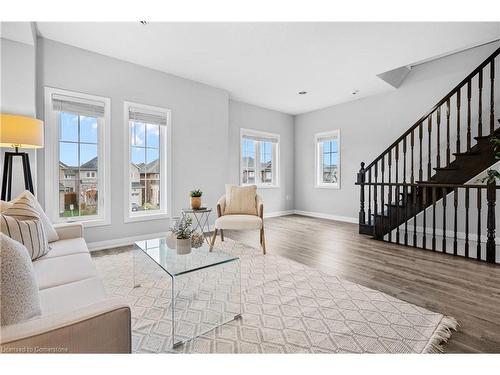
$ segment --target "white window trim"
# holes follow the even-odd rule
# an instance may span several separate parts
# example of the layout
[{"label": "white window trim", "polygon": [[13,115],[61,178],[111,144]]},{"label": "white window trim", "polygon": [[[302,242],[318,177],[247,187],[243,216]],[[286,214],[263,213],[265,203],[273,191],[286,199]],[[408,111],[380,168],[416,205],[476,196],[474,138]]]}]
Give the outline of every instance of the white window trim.
[{"label": "white window trim", "polygon": [[[240,128],[239,147],[240,150],[239,155],[239,181],[241,186],[256,185],[260,189],[269,189],[280,188],[280,142],[280,134],[273,133],[267,132],[251,129],[244,128]],[[258,180],[259,171],[257,167],[257,159],[255,162],[255,176],[256,182],[253,184],[243,183],[242,174],[242,169],[243,165],[241,164],[243,153],[242,144],[242,140],[244,135],[251,136],[267,138],[278,138],[274,152],[274,169],[273,173],[275,173],[274,182],[270,183],[261,183],[257,182]],[[256,156],[260,154],[260,149],[257,145],[256,152]]]},{"label": "white window trim", "polygon": [[[322,189],[332,189],[339,190],[341,187],[341,138],[340,129],[331,131],[316,133],[314,136],[315,163],[314,167],[315,173],[314,177],[315,179],[315,187]],[[321,152],[319,140],[321,138],[328,137],[330,136],[335,136],[338,140],[338,177],[338,183],[336,184],[323,183],[320,177],[321,169],[319,162],[321,159],[320,151]]]},{"label": "white window trim", "polygon": [[[124,171],[125,181],[127,187],[124,192],[124,223],[139,222],[154,220],[167,219],[171,217],[172,187],[171,181],[172,161],[172,141],[171,110],[168,109],[126,101],[124,103],[124,122],[125,126],[124,133],[125,155]],[[131,107],[164,114],[167,118],[167,125],[160,128],[163,135],[163,142],[160,146],[160,160],[165,160],[165,163],[160,163],[160,175],[161,197],[166,197],[161,199],[159,212],[150,212],[146,211],[132,214],[130,207],[131,186],[130,181],[130,138],[129,109]]]},{"label": "white window trim", "polygon": [[[45,190],[45,211],[53,223],[76,222],[81,222],[85,227],[89,227],[107,225],[111,225],[111,206],[110,187],[111,179],[110,156],[110,136],[111,132],[110,103],[109,98],[61,89],[49,87],[45,87],[45,105],[44,109],[45,119],[45,179],[46,183]],[[57,111],[52,110],[52,94],[60,94],[88,100],[104,102],[104,119],[100,121],[98,140],[98,151],[99,169],[98,173],[99,189],[99,214],[95,216],[77,217],[63,218],[59,217],[59,200],[57,195],[59,194],[59,124]]]}]

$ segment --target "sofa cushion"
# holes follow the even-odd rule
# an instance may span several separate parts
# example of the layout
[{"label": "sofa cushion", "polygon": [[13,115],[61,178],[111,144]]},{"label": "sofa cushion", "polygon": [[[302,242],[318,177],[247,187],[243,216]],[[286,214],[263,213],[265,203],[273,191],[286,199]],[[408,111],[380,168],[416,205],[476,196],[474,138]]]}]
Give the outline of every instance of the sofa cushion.
[{"label": "sofa cushion", "polygon": [[226,204],[224,212],[224,215],[240,214],[257,215],[256,200],[256,192],[257,188],[256,185],[244,186],[236,186],[228,184],[226,186]]},{"label": "sofa cushion", "polygon": [[25,190],[12,201],[14,202],[21,199],[29,200],[31,205],[36,209],[39,215],[41,221],[46,233],[47,237],[49,243],[55,241],[59,239],[58,235],[50,220],[39,203],[34,195],[29,191]]},{"label": "sofa cushion", "polygon": [[36,211],[34,210],[23,209],[23,216],[17,216],[18,210],[15,203],[12,207],[0,214],[0,224],[1,232],[13,239],[19,242],[25,246],[32,260],[34,260],[44,255],[49,251],[49,247],[45,231],[41,221],[37,216],[31,217],[27,216],[29,211],[31,214],[36,215]]},{"label": "sofa cushion", "polygon": [[250,230],[253,229],[261,229],[262,225],[262,220],[260,217],[253,215],[226,215],[218,218],[215,223],[215,227],[218,229]]},{"label": "sofa cushion", "polygon": [[94,277],[62,285],[44,289],[40,291],[41,310],[43,315],[47,314],[64,312],[76,310],[86,306],[106,300],[106,294],[102,282],[98,277]]},{"label": "sofa cushion", "polygon": [[97,276],[97,272],[89,253],[80,253],[71,255],[48,258],[43,257],[33,263],[33,265],[36,277],[40,290],[73,282]]},{"label": "sofa cushion", "polygon": [[48,259],[63,256],[83,253],[84,255],[89,253],[85,240],[82,238],[71,238],[73,239],[60,240],[50,243],[51,249],[45,256],[39,259]]},{"label": "sofa cushion", "polygon": [[0,234],[0,272],[1,276],[0,281],[0,307],[1,325],[8,325],[24,321],[41,314],[39,294],[32,263],[27,250],[22,244],[1,233]]}]

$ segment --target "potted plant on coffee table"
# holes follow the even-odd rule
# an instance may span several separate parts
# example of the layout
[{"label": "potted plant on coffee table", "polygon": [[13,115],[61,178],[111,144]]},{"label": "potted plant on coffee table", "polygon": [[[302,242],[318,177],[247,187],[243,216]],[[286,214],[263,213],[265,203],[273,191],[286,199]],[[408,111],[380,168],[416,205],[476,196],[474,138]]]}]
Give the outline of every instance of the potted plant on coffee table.
[{"label": "potted plant on coffee table", "polygon": [[201,205],[201,201],[202,191],[198,189],[194,190],[193,189],[190,193],[191,201],[191,208],[195,210],[200,209]]},{"label": "potted plant on coffee table", "polygon": [[192,217],[183,217],[177,224],[175,228],[175,232],[177,240],[176,244],[177,254],[189,254],[191,251],[191,236],[194,231],[191,227],[192,221]]}]

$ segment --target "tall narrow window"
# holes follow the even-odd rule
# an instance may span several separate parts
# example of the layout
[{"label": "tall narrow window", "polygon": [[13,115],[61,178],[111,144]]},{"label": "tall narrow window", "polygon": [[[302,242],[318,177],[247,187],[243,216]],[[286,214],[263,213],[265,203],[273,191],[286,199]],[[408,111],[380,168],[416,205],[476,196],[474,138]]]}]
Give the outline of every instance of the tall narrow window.
[{"label": "tall narrow window", "polygon": [[125,103],[125,112],[127,120],[128,136],[128,157],[127,161],[128,191],[126,198],[126,221],[132,221],[166,217],[167,211],[167,147],[169,110],[132,103]]},{"label": "tall narrow window", "polygon": [[48,88],[46,94],[47,149],[46,162],[47,183],[46,190],[46,209],[49,213],[53,221],[87,221],[99,224],[105,222],[107,201],[106,194],[108,186],[106,171],[106,164],[109,160],[106,154],[105,145],[108,140],[105,135],[109,126],[107,119],[109,115],[109,99],[95,96]]},{"label": "tall narrow window", "polygon": [[316,146],[316,186],[321,187],[340,188],[340,133],[339,129],[334,131],[316,134],[315,138]]},{"label": "tall narrow window", "polygon": [[241,129],[241,135],[240,182],[242,185],[251,184],[255,184],[262,187],[277,187],[279,184],[279,164],[278,160],[279,152],[279,135],[246,129]]}]

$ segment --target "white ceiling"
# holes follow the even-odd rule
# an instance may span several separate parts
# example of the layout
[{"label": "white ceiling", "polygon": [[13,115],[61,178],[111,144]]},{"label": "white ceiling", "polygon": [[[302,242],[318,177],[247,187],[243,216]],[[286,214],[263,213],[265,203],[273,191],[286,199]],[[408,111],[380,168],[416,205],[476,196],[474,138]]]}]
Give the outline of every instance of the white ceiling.
[{"label": "white ceiling", "polygon": [[30,22],[0,22],[0,38],[7,39],[30,45],[34,45],[34,33]]},{"label": "white ceiling", "polygon": [[[137,22],[115,23],[77,23],[37,22],[39,33],[44,37],[218,87],[227,90],[234,99],[292,114],[296,114],[395,89],[379,78],[377,74],[494,40],[500,37],[500,23],[279,23],[150,23],[144,26]],[[308,95],[297,95],[302,90],[308,91]],[[355,89],[360,91],[356,96],[350,94]]]}]

